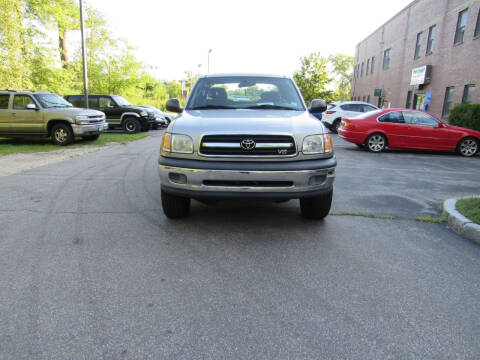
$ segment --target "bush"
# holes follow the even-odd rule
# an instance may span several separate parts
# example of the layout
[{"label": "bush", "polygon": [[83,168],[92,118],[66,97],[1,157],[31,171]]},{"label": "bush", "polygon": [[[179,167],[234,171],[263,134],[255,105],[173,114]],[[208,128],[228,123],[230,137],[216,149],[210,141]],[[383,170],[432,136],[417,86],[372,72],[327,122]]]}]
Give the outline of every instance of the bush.
[{"label": "bush", "polygon": [[461,104],[452,109],[449,115],[449,124],[459,126],[475,130],[480,131],[480,104]]}]

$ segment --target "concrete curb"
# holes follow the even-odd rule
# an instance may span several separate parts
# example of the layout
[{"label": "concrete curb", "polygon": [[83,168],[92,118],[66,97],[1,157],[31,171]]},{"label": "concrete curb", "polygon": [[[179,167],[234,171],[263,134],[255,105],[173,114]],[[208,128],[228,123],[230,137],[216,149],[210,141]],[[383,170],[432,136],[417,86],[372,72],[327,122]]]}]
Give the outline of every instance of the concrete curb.
[{"label": "concrete curb", "polygon": [[456,202],[461,199],[468,198],[479,198],[480,196],[476,195],[477,196],[471,196],[459,198],[454,198],[446,200],[443,205],[444,213],[447,217],[448,223],[456,232],[465,237],[475,242],[480,244],[480,225],[474,223],[469,219],[464,216],[456,210]]}]

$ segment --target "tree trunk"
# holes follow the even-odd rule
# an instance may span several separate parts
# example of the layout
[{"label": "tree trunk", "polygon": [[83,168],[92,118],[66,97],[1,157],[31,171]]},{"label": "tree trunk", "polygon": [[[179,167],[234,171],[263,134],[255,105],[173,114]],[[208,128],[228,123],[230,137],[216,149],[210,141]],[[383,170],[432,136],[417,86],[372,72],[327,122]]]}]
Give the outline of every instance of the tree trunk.
[{"label": "tree trunk", "polygon": [[69,69],[67,45],[67,30],[63,29],[59,29],[59,48],[62,65],[63,69]]}]

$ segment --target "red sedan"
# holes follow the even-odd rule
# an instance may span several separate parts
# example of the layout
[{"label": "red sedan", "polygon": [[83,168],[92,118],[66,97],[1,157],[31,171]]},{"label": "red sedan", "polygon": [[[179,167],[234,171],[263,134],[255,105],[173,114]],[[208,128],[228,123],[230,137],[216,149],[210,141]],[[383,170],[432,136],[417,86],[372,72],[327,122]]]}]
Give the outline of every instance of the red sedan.
[{"label": "red sedan", "polygon": [[480,132],[460,127],[449,125],[434,117],[424,112],[406,109],[384,109],[365,113],[356,117],[342,119],[338,133],[343,139],[361,146],[365,146],[370,152],[382,152],[386,147],[395,148],[418,149],[455,152],[468,157],[475,155],[479,151],[480,137]]}]

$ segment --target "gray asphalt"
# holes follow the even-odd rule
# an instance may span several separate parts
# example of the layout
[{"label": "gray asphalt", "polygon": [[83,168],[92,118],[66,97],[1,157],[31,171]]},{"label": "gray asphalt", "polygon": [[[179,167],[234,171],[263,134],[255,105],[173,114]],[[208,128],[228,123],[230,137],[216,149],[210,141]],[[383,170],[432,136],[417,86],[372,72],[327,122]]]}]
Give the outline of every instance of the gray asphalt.
[{"label": "gray asphalt", "polygon": [[207,206],[194,201],[190,219],[177,221],[167,220],[161,211],[159,181],[156,166],[161,132],[156,130],[149,138],[0,179],[0,359],[373,359],[478,359],[480,355],[480,246],[467,241],[442,224],[396,219],[391,220],[340,215],[349,212],[405,217],[440,216],[440,203],[446,198],[480,192],[480,158],[466,159],[452,155],[404,151],[370,154],[336,138],[335,143],[339,164],[334,197],[333,215],[322,222],[306,221],[299,216],[298,201],[279,204],[256,202],[230,202]]}]

